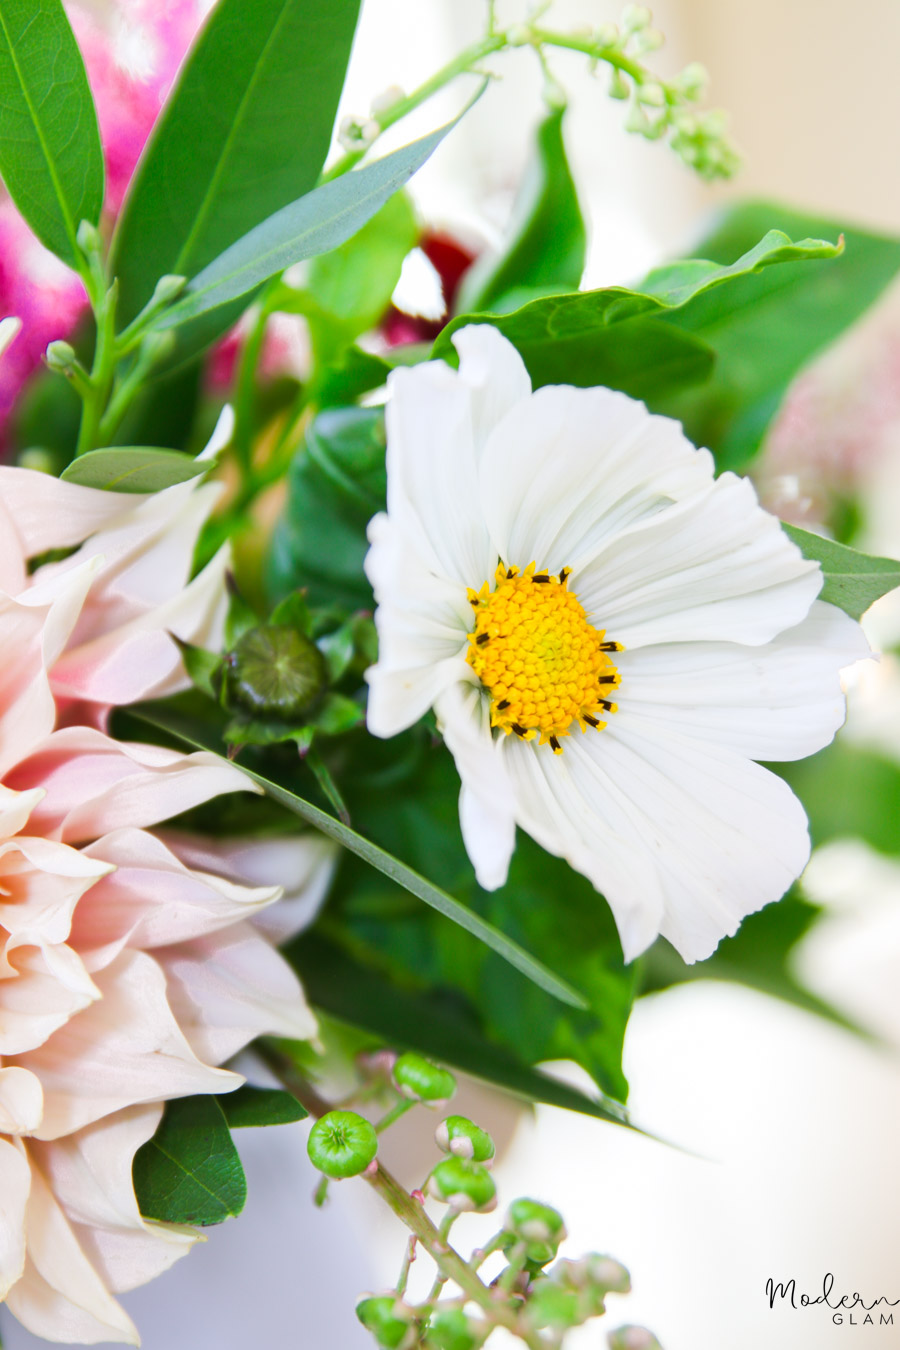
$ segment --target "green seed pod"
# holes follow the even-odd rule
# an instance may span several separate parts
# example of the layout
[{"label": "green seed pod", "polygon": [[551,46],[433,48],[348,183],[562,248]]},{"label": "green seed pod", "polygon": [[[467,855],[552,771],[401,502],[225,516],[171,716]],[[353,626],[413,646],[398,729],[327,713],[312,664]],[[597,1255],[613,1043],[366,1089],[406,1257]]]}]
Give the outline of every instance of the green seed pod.
[{"label": "green seed pod", "polygon": [[366,1296],[356,1305],[356,1314],[360,1322],[373,1334],[378,1345],[389,1350],[409,1350],[419,1343],[414,1311],[400,1299],[396,1292],[383,1295]]},{"label": "green seed pod", "polygon": [[652,1332],[643,1327],[635,1326],[624,1326],[608,1334],[608,1344],[611,1350],[662,1350],[660,1343]]},{"label": "green seed pod", "polygon": [[477,1350],[483,1343],[483,1327],[459,1308],[438,1311],[433,1317],[427,1330],[425,1343],[429,1350]]},{"label": "green seed pod", "polygon": [[456,1093],[456,1080],[452,1074],[438,1067],[420,1055],[411,1052],[407,1052],[398,1057],[393,1070],[395,1083],[402,1094],[408,1098],[426,1103],[435,1103],[448,1100]]},{"label": "green seed pod", "polygon": [[494,1157],[495,1147],[492,1138],[483,1130],[467,1118],[458,1115],[454,1115],[447,1118],[439,1124],[435,1132],[435,1139],[442,1151],[450,1153],[455,1156],[487,1164]]},{"label": "green seed pod", "polygon": [[521,1198],[514,1201],[508,1210],[505,1221],[505,1230],[508,1236],[502,1248],[507,1255],[518,1243],[526,1242],[526,1259],[531,1265],[543,1266],[555,1257],[559,1246],[567,1234],[562,1215],[551,1207],[527,1198]]},{"label": "green seed pod", "polygon": [[227,692],[235,704],[257,717],[277,717],[290,721],[299,719],[311,712],[327,687],[327,670],[324,657],[312,641],[292,626],[266,626],[252,629],[242,635],[225,659],[227,674]]},{"label": "green seed pod", "polygon": [[378,1144],[376,1132],[371,1123],[359,1114],[351,1111],[336,1110],[328,1113],[315,1123],[308,1138],[308,1154],[314,1165],[327,1176],[334,1179],[342,1179],[362,1173],[376,1156]]},{"label": "green seed pod", "polygon": [[443,1201],[457,1211],[470,1210],[488,1212],[496,1206],[496,1185],[489,1171],[480,1163],[451,1156],[436,1165],[429,1180],[429,1192],[436,1198]]},{"label": "green seed pod", "polygon": [[563,1288],[549,1277],[541,1277],[534,1281],[529,1289],[527,1307],[529,1321],[537,1328],[551,1327],[556,1328],[574,1327],[585,1319],[581,1314],[577,1292]]}]

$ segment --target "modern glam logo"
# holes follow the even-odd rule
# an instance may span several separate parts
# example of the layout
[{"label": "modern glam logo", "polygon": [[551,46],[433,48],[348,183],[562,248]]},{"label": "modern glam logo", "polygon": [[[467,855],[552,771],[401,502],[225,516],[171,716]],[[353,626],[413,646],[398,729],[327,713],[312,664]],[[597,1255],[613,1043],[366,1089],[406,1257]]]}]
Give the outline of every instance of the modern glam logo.
[{"label": "modern glam logo", "polygon": [[837,1325],[894,1325],[894,1312],[885,1310],[894,1308],[900,1303],[900,1299],[892,1299],[882,1295],[869,1300],[864,1298],[857,1292],[840,1295],[834,1293],[834,1276],[830,1273],[824,1277],[821,1294],[814,1295],[797,1292],[795,1279],[777,1283],[770,1277],[766,1284],[766,1294],[770,1309],[774,1309],[776,1302],[787,1303],[794,1309],[821,1306],[827,1307],[832,1313],[832,1322]]}]

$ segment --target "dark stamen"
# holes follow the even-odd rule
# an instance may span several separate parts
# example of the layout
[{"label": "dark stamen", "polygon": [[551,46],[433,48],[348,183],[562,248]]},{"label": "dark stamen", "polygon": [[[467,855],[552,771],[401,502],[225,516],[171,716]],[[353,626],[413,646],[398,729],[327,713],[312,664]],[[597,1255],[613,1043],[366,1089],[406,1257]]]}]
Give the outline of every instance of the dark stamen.
[{"label": "dark stamen", "polygon": [[600,705],[604,710],[608,712],[612,711],[615,705],[611,701],[603,699],[600,701]]},{"label": "dark stamen", "polygon": [[614,675],[604,675],[599,677],[598,683],[605,685],[614,685],[617,681],[617,677]]},{"label": "dark stamen", "polygon": [[510,700],[506,699],[502,699],[497,705],[498,710],[504,710],[510,706]]},{"label": "dark stamen", "polygon": [[476,645],[482,645],[490,640],[490,633],[483,632],[476,637]]},{"label": "dark stamen", "polygon": [[584,720],[590,725],[595,728],[599,725],[599,720],[590,714],[586,713],[584,715]]},{"label": "dark stamen", "polygon": [[512,730],[516,735],[520,737],[524,737],[526,729],[517,723],[512,725]]},{"label": "dark stamen", "polygon": [[549,583],[550,579],[549,575],[545,574],[540,574],[538,575],[534,575],[532,579],[535,584],[544,584]]},{"label": "dark stamen", "polygon": [[557,753],[561,749],[559,741],[556,736],[549,736],[549,743],[553,750]]},{"label": "dark stamen", "polygon": [[514,569],[509,568],[506,573],[507,579],[512,579],[514,575]]},{"label": "dark stamen", "polygon": [[621,645],[614,641],[608,641],[600,644],[599,649],[604,652],[617,652],[621,650]]}]

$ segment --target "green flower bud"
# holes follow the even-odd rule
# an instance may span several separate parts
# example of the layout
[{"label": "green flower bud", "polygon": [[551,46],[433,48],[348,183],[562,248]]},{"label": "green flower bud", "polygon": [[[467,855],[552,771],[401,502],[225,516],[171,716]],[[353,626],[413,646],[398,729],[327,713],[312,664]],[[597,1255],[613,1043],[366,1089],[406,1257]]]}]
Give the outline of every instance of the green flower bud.
[{"label": "green flower bud", "polygon": [[528,1318],[536,1328],[550,1327],[559,1328],[572,1327],[584,1320],[580,1312],[577,1292],[563,1288],[549,1277],[540,1277],[532,1283],[528,1296]]},{"label": "green flower bud", "polygon": [[660,1343],[654,1335],[648,1329],[637,1326],[624,1326],[608,1334],[608,1344],[611,1350],[662,1350]]},{"label": "green flower bud", "polygon": [[620,22],[623,30],[627,33],[634,33],[648,27],[652,21],[652,15],[649,8],[635,4],[627,4],[622,13]]},{"label": "green flower bud", "polygon": [[456,1081],[452,1074],[438,1067],[420,1055],[410,1052],[400,1055],[394,1067],[394,1080],[401,1093],[408,1098],[428,1103],[446,1101],[454,1095],[456,1090]]},{"label": "green flower bud", "polygon": [[338,1179],[354,1176],[364,1171],[377,1155],[378,1140],[375,1130],[369,1121],[355,1112],[336,1110],[326,1114],[313,1125],[308,1140],[308,1154],[314,1165],[328,1177]]},{"label": "green flower bud", "polygon": [[84,218],[79,224],[76,233],[76,242],[86,257],[95,256],[99,257],[102,253],[103,246],[100,234],[96,226]]},{"label": "green flower bud", "polygon": [[71,375],[79,365],[74,349],[68,342],[61,340],[51,341],[46,350],[45,357],[46,363],[50,370],[67,375]]},{"label": "green flower bud", "polygon": [[451,1156],[436,1165],[429,1180],[429,1191],[434,1197],[447,1203],[455,1210],[488,1212],[496,1206],[496,1185],[490,1173],[481,1163]]},{"label": "green flower bud", "polygon": [[495,1149],[494,1142],[486,1132],[465,1117],[454,1115],[447,1118],[439,1124],[435,1132],[435,1138],[438,1145],[443,1151],[465,1159],[470,1159],[482,1163],[487,1163],[494,1157]]},{"label": "green flower bud", "polygon": [[181,275],[165,274],[157,281],[150,303],[155,308],[167,305],[180,295],[187,283],[187,278]]},{"label": "green flower bud", "polygon": [[508,1254],[517,1244],[526,1242],[526,1260],[533,1265],[543,1266],[555,1257],[559,1246],[567,1234],[562,1215],[551,1207],[527,1198],[521,1198],[514,1201],[508,1210],[505,1221],[505,1230],[508,1236],[502,1249]]},{"label": "green flower bud", "polygon": [[378,1345],[391,1350],[409,1350],[419,1342],[414,1311],[394,1292],[389,1294],[365,1296],[356,1306],[356,1314],[360,1322],[373,1334]]},{"label": "green flower bud", "polygon": [[275,716],[289,721],[298,720],[313,709],[326,688],[327,678],[325,659],[313,642],[294,628],[286,626],[264,626],[246,631],[226,656],[227,686],[232,699],[246,711],[256,716]]},{"label": "green flower bud", "polygon": [[461,1308],[441,1310],[433,1316],[427,1330],[425,1343],[429,1350],[477,1350],[483,1341],[483,1328],[473,1319],[467,1316]]}]

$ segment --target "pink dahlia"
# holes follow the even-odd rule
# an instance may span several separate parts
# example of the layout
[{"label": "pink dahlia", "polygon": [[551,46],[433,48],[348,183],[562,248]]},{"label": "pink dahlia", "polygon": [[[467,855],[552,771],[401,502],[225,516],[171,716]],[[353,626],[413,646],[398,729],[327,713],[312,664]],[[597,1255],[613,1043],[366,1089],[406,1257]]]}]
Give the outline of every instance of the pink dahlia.
[{"label": "pink dahlia", "polygon": [[[151,1279],[189,1249],[197,1234],[182,1227],[143,1221],[130,1179],[134,1152],[155,1132],[165,1099],[233,1090],[243,1079],[220,1065],[260,1033],[310,1037],[316,1028],[298,982],[272,942],[307,919],[324,894],[334,855],[325,841],[310,837],[269,845],[231,840],[227,846],[150,828],[222,793],[257,790],[239,770],[216,756],[113,741],[100,729],[107,706],[169,691],[185,680],[172,630],[193,641],[217,641],[222,618],[224,554],[189,582],[193,546],[216,489],[185,484],[147,498],[83,489],[25,469],[0,468],[0,631],[5,657],[0,680],[0,1297],[28,1328],[52,1340],[87,1344],[111,1340],[138,1343],[136,1329],[113,1295]],[[274,866],[288,882],[293,897],[268,933],[255,919],[283,893],[271,880]],[[27,564],[50,548],[75,548],[68,558],[29,570]],[[0,348],[12,329],[0,325]]]}]

